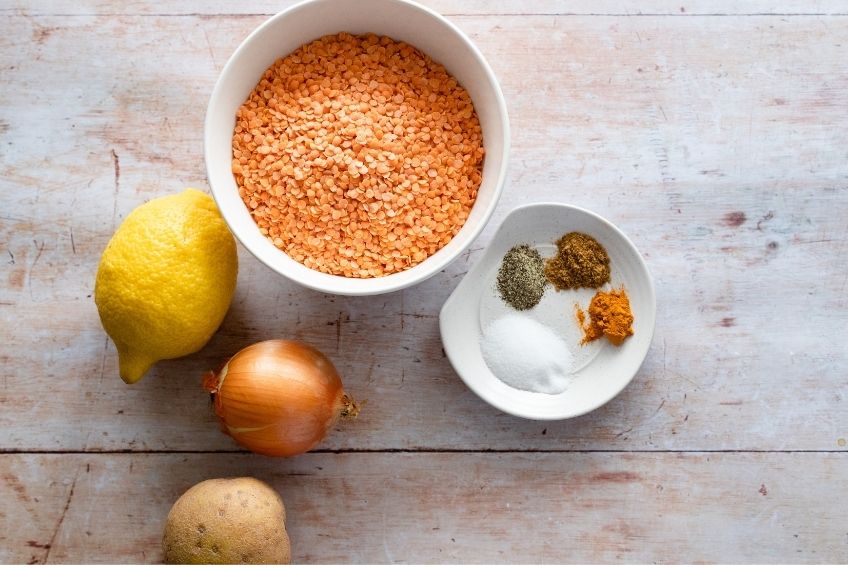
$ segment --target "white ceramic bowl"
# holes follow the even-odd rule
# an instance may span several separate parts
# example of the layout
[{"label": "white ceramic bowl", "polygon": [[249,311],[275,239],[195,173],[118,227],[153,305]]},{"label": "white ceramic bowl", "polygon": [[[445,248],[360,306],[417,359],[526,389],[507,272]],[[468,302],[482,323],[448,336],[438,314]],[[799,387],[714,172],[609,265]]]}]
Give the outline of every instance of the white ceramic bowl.
[{"label": "white ceramic bowl", "polygon": [[[205,156],[208,178],[215,200],[232,232],[255,257],[275,271],[307,287],[334,294],[369,295],[390,292],[418,283],[438,272],[465,250],[485,226],[497,203],[505,180],[509,146],[509,126],[505,101],[493,72],[477,48],[458,28],[434,11],[407,0],[311,0],[294,6],[270,18],[250,34],[237,49],[225,66],[218,80],[209,103],[205,123]],[[379,278],[357,279],[331,275],[310,269],[288,257],[260,233],[241,199],[231,170],[232,154],[231,142],[237,110],[255,87],[264,71],[277,59],[290,53],[302,45],[325,35],[340,32],[356,34],[374,33],[410,43],[441,63],[466,89],[471,97],[481,123],[485,152],[482,182],[476,201],[464,226],[446,246],[411,269]]]},{"label": "white ceramic bowl", "polygon": [[[632,242],[610,222],[587,210],[563,204],[541,203],[518,207],[507,216],[481,258],[466,275],[443,306],[440,315],[440,330],[445,351],[454,368],[469,388],[491,405],[512,415],[539,420],[556,420],[579,416],[600,407],[621,392],[633,378],[647,354],[653,336],[656,314],[656,299],[652,280],[646,264]],[[541,303],[526,313],[556,330],[569,344],[579,362],[572,381],[564,393],[553,395],[522,391],[506,385],[490,371],[484,360],[479,341],[485,324],[510,310],[495,293],[495,278],[504,254],[514,245],[528,243],[551,255],[554,241],[571,230],[589,234],[605,247],[611,260],[611,287],[617,287],[623,284],[628,294],[634,318],[634,334],[617,348],[603,339],[583,347],[578,345],[581,333],[574,316],[574,303],[578,301],[585,310],[594,291],[589,289],[557,292],[548,286]]]}]

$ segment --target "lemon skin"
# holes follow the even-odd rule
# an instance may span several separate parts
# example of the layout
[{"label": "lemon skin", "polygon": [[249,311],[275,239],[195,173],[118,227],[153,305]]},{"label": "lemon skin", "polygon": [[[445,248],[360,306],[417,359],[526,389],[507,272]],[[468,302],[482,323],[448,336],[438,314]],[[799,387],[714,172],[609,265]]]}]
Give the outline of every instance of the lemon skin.
[{"label": "lemon skin", "polygon": [[137,208],[129,214],[113,236],[103,253],[96,278],[95,300],[103,327],[118,349],[120,377],[127,383],[135,383],[159,360],[180,357],[196,352],[205,345],[220,325],[230,305],[236,284],[238,267],[235,241],[211,197],[195,189],[188,189],[181,193],[155,199]]}]

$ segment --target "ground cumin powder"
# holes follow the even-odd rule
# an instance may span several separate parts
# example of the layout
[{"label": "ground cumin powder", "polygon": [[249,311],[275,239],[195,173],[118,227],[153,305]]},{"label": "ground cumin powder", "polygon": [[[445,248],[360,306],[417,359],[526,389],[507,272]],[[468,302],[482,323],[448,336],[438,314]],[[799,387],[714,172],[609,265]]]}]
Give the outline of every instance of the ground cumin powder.
[{"label": "ground cumin powder", "polygon": [[634,319],[630,307],[629,299],[625,290],[622,286],[619,290],[612,290],[608,292],[600,291],[595,294],[590,303],[588,310],[588,324],[586,313],[580,308],[579,304],[575,304],[577,319],[584,333],[581,344],[585,344],[605,336],[612,344],[619,346],[625,339],[633,334],[632,324]]},{"label": "ground cumin powder", "polygon": [[233,171],[239,193],[260,230],[277,247],[306,266],[330,274],[361,278],[383,276],[410,268],[445,246],[463,226],[475,201],[482,178],[483,148],[481,127],[468,93],[441,65],[408,44],[372,34],[359,36],[342,33],[315,40],[272,64],[237,113],[233,137]]},{"label": "ground cumin powder", "polygon": [[598,288],[610,281],[610,259],[605,249],[599,242],[589,235],[578,232],[571,232],[564,235],[556,242],[557,248],[557,253],[545,262],[545,275],[557,290],[573,289],[582,287],[591,288]]}]

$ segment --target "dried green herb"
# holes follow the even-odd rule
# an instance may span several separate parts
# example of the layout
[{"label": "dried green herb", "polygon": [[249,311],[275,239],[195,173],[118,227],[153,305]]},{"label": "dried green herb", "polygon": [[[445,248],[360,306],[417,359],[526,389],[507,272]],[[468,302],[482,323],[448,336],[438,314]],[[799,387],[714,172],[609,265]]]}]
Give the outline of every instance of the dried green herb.
[{"label": "dried green herb", "polygon": [[526,244],[521,244],[513,247],[505,254],[497,276],[497,287],[503,300],[517,310],[527,310],[537,305],[543,296],[546,284],[544,262],[538,251]]},{"label": "dried green herb", "polygon": [[578,232],[571,232],[564,235],[556,242],[557,248],[557,254],[546,261],[544,270],[547,280],[551,282],[557,290],[571,289],[583,287],[592,288],[598,288],[610,281],[610,259],[604,247],[591,236]]}]

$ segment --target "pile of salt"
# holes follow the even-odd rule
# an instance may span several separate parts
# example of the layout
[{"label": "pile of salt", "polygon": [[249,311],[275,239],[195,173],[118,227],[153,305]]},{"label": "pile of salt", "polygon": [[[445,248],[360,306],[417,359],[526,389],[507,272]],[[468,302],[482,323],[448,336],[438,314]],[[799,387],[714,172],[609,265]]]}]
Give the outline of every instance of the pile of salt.
[{"label": "pile of salt", "polygon": [[569,384],[573,358],[567,344],[548,327],[527,316],[518,314],[507,314],[491,323],[484,331],[481,340],[481,347],[484,359],[493,374],[506,384],[514,388],[527,391],[550,394],[558,394],[564,392]]}]

